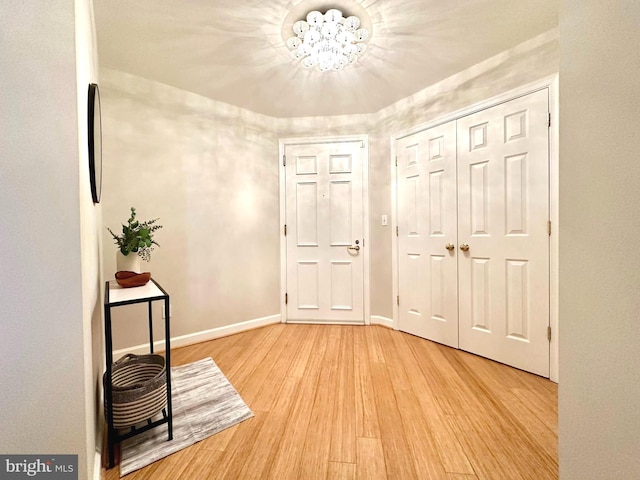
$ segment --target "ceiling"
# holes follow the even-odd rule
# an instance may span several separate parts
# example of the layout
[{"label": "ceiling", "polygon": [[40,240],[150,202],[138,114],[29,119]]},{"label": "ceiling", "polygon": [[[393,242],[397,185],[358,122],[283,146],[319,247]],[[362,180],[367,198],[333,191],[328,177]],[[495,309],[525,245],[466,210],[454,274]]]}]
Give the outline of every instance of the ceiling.
[{"label": "ceiling", "polygon": [[[557,26],[559,0],[188,0],[94,0],[100,66],[125,72],[274,117],[318,116],[375,112],[426,87]],[[340,8],[347,14],[358,14],[370,30],[369,48],[357,63],[339,72],[321,72],[304,69],[291,59],[284,43],[292,23],[305,16],[308,10],[318,9],[324,12],[329,8]]]}]

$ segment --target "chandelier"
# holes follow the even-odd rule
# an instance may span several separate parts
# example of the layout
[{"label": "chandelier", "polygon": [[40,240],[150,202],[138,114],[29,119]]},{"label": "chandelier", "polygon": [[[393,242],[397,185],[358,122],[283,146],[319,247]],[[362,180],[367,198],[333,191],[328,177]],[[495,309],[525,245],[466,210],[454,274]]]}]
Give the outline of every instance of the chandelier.
[{"label": "chandelier", "polygon": [[285,41],[291,56],[294,60],[301,60],[302,66],[308,69],[315,68],[319,71],[339,71],[358,60],[358,56],[366,52],[367,46],[364,42],[368,39],[369,33],[365,28],[360,28],[360,19],[355,16],[343,17],[342,11],[335,9],[330,9],[324,14],[318,11],[310,11],[304,20],[299,20],[293,24],[293,32],[296,34]]}]

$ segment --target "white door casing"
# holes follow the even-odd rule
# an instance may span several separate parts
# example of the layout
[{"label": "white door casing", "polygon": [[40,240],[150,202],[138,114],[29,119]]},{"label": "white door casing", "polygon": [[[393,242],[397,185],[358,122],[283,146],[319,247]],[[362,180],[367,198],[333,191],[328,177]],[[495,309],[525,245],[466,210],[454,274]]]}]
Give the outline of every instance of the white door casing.
[{"label": "white door casing", "polygon": [[284,281],[287,299],[285,321],[341,323],[364,323],[365,317],[364,300],[364,217],[363,184],[366,150],[364,140],[284,144],[285,168],[285,212],[286,234],[285,239],[286,268]]},{"label": "white door casing", "polygon": [[[546,334],[549,320],[549,190],[548,90],[544,89],[459,119],[458,124],[458,237],[460,348],[543,376],[549,376],[549,342]],[[468,244],[467,252],[459,248]]]},{"label": "white door casing", "polygon": [[400,297],[398,304],[400,330],[453,347],[458,348],[457,262],[456,177],[456,122],[452,121],[398,140],[396,146],[397,163],[398,221],[398,260]]}]

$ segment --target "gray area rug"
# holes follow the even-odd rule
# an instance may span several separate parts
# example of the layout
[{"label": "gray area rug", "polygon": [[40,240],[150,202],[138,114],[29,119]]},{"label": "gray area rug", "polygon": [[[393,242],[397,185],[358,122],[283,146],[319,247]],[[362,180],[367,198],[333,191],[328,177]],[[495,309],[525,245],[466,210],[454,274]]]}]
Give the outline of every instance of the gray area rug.
[{"label": "gray area rug", "polygon": [[146,466],[253,416],[251,411],[231,384],[211,358],[206,358],[196,362],[172,368],[173,440],[167,441],[167,424],[155,428],[122,442],[120,472],[121,477]]}]

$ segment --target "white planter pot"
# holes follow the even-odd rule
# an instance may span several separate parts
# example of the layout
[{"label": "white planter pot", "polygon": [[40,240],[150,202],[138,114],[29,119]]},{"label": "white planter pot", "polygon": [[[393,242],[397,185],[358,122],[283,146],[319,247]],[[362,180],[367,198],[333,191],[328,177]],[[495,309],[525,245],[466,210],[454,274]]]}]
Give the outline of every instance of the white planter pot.
[{"label": "white planter pot", "polygon": [[116,253],[116,272],[125,271],[131,271],[137,273],[142,273],[142,260],[140,256],[136,253],[131,253],[125,256],[118,250]]}]

